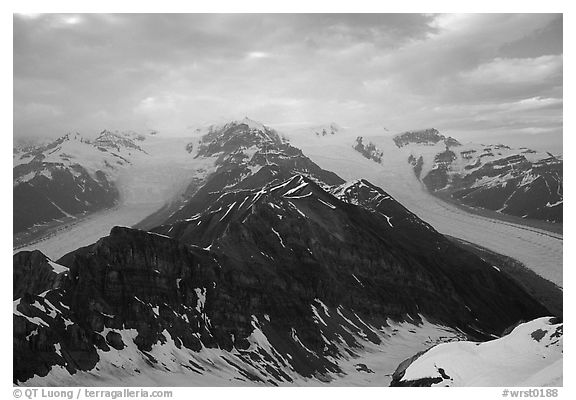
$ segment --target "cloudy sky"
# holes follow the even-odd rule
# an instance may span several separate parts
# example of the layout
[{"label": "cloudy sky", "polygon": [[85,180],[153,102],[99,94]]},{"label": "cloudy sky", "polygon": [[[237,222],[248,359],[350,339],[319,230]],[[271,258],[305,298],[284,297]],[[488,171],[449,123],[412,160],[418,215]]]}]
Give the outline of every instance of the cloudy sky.
[{"label": "cloudy sky", "polygon": [[562,16],[550,14],[423,15],[413,14],[251,15],[247,14],[97,15],[14,15],[14,131],[16,136],[57,136],[72,130],[88,134],[104,129],[156,129],[167,134],[188,134],[191,127],[247,116],[284,130],[302,124],[319,124],[333,121],[344,126],[374,125],[394,132],[431,126],[460,138],[499,137],[560,143],[562,132]]}]

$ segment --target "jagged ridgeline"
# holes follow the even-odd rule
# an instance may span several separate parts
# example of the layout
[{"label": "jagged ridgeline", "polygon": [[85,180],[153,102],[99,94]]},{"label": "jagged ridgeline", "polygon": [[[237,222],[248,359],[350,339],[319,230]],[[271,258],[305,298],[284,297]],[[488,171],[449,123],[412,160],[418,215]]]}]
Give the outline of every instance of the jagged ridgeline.
[{"label": "jagged ridgeline", "polygon": [[14,256],[15,286],[21,296],[14,303],[14,382],[21,384],[84,384],[96,375],[106,383],[239,384],[329,383],[353,373],[369,374],[371,370],[356,360],[364,354],[377,352],[391,367],[432,344],[456,338],[480,340],[498,336],[513,323],[548,315],[548,311],[503,273],[467,251],[455,245],[392,198],[387,192],[365,180],[347,182],[318,166],[272,130],[247,119],[211,129],[200,143],[199,154],[218,157],[217,167],[199,187],[191,188],[184,205],[148,231],[117,227],[95,244],[76,250],[54,262],[37,253],[20,252]]}]

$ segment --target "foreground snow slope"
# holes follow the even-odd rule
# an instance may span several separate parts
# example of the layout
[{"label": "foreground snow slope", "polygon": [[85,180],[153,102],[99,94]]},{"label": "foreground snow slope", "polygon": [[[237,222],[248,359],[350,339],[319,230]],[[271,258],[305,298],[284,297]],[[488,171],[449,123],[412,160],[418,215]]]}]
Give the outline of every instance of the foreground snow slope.
[{"label": "foreground snow slope", "polygon": [[[562,235],[530,227],[474,215],[445,202],[429,194],[415,176],[406,158],[406,154],[395,146],[391,136],[374,135],[374,131],[341,130],[338,134],[322,137],[312,135],[305,131],[287,133],[293,146],[301,148],[303,152],[321,167],[334,172],[344,179],[349,180],[364,178],[384,189],[403,205],[441,232],[479,245],[501,254],[517,259],[535,272],[562,287]],[[383,153],[381,165],[364,157],[352,147],[356,136],[363,136],[366,142],[373,142]]]},{"label": "foreground snow slope", "polygon": [[[177,344],[166,330],[162,333],[167,342],[156,344],[149,353],[141,352],[134,342],[137,332],[134,328],[118,331],[126,347],[121,350],[98,351],[100,360],[95,371],[78,371],[72,375],[63,367],[56,366],[45,377],[35,376],[20,385],[25,386],[226,386],[267,386],[271,384],[281,386],[389,386],[394,371],[398,364],[416,352],[424,350],[436,344],[454,340],[462,340],[464,335],[453,329],[431,323],[425,319],[418,325],[388,321],[389,326],[378,328],[368,325],[364,325],[383,341],[378,345],[371,342],[364,336],[354,336],[360,346],[349,353],[343,350],[347,346],[341,342],[337,344],[342,350],[343,356],[332,360],[342,368],[342,373],[322,375],[307,378],[298,374],[276,349],[272,347],[265,334],[258,327],[258,320],[253,316],[254,330],[248,340],[251,346],[246,350],[239,350],[235,348],[231,351],[215,348],[202,347],[198,353]],[[269,381],[269,370],[282,364],[286,379],[278,381]],[[259,362],[251,363],[248,354],[258,354]],[[317,321],[328,318],[321,309]],[[105,327],[101,334],[104,338],[112,330]],[[14,304],[15,314],[21,315],[16,309],[19,303],[18,299]],[[158,362],[150,363],[150,355]],[[255,381],[249,377],[258,377],[262,381]]]},{"label": "foreground snow slope", "polygon": [[399,382],[401,384],[415,383],[424,379],[433,385],[447,386],[562,386],[562,364],[563,324],[555,318],[544,317],[519,325],[509,334],[501,338],[487,342],[479,343],[465,341],[440,344],[422,355],[406,368]]},{"label": "foreground snow slope", "polygon": [[132,165],[119,171],[115,181],[120,193],[119,205],[111,209],[95,213],[72,224],[63,227],[50,236],[21,248],[17,250],[39,250],[52,259],[56,259],[79,247],[91,244],[107,234],[113,226],[132,226],[160,208],[184,191],[193,176],[200,177],[206,176],[213,167],[215,158],[194,158],[195,150],[189,153],[185,146],[193,140],[188,138],[147,137],[145,141],[139,144],[148,154],[141,153],[132,159]]}]

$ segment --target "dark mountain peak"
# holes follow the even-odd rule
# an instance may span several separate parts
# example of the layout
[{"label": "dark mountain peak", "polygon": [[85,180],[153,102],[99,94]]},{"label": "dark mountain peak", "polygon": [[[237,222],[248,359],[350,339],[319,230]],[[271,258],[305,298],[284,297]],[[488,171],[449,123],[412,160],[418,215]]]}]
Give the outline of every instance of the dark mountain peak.
[{"label": "dark mountain peak", "polygon": [[433,145],[443,141],[447,148],[462,145],[457,140],[451,137],[447,137],[442,134],[435,128],[422,129],[424,130],[407,131],[394,136],[393,139],[395,143],[399,148],[409,144]]},{"label": "dark mountain peak", "polygon": [[208,133],[202,137],[198,154],[198,156],[211,156],[220,153],[228,154],[241,149],[268,149],[273,150],[283,145],[283,141],[279,134],[274,130],[258,122],[246,118],[239,121],[234,121],[227,123],[222,126],[211,126]]},{"label": "dark mountain peak", "polygon": [[[384,218],[388,226],[394,229],[395,234],[399,237],[405,237],[408,241],[411,237],[422,236],[429,236],[431,244],[443,242],[444,238],[436,232],[434,228],[419,218],[407,209],[384,190],[368,181],[364,179],[359,179],[332,188],[331,193],[339,199],[345,202],[362,207],[375,213]],[[430,231],[438,235],[429,235]]]},{"label": "dark mountain peak", "polygon": [[[282,218],[287,217],[292,213],[292,218],[299,218],[303,215],[294,202],[304,201],[307,203],[314,202],[334,210],[339,201],[331,194],[326,191],[311,177],[304,174],[297,173],[287,177],[277,166],[266,166],[244,182],[249,187],[241,187],[221,192],[213,192],[208,203],[208,207],[201,210],[196,209],[196,213],[189,213],[184,219],[181,212],[179,220],[172,220],[168,223],[154,229],[152,231],[168,236],[177,238],[187,243],[196,244],[203,246],[209,245],[226,230],[231,223],[241,221],[245,222],[249,216],[259,212],[262,208],[268,211],[272,209]],[[257,183],[264,183],[259,187],[252,187]]]},{"label": "dark mountain peak", "polygon": [[425,140],[437,142],[443,139],[444,137],[437,129],[433,128],[429,128],[425,129],[408,131],[403,132],[394,136],[394,138],[408,138],[412,139],[418,137]]},{"label": "dark mountain peak", "polygon": [[349,203],[363,206],[369,209],[376,209],[385,201],[387,201],[398,204],[389,194],[379,187],[364,179],[361,179],[349,182],[342,185],[332,188],[331,192],[338,198]]},{"label": "dark mountain peak", "polygon": [[347,182],[341,185],[335,187],[330,191],[336,196],[347,200],[355,197],[357,199],[359,195],[370,196],[381,196],[390,197],[384,190],[374,185],[365,179],[359,179],[353,181]]},{"label": "dark mountain peak", "polygon": [[337,189],[346,191],[355,190],[365,189],[379,192],[385,194],[385,191],[379,187],[373,184],[367,180],[363,178],[357,179],[346,183],[337,187]]},{"label": "dark mountain peak", "polygon": [[[215,161],[216,170],[209,175],[203,182],[193,182],[187,191],[188,196],[177,208],[173,208],[166,212],[154,215],[153,223],[141,224],[139,228],[150,229],[160,225],[168,225],[188,219],[202,212],[223,193],[246,189],[254,189],[259,190],[274,181],[280,181],[288,179],[294,175],[300,174],[322,186],[329,186],[341,184],[345,181],[332,172],[324,170],[303,154],[301,150],[281,140],[275,132],[265,127],[265,132],[253,133],[247,123],[233,122],[210,132],[201,139],[196,157],[218,157]],[[268,135],[265,141],[262,134]]]},{"label": "dark mountain peak", "polygon": [[[326,191],[304,174],[296,174],[286,179],[272,182],[260,188],[232,191],[219,195],[207,210],[177,223],[160,227],[154,231],[190,245],[196,245],[215,253],[220,261],[232,263],[236,273],[276,278],[275,274],[288,274],[295,279],[309,275],[311,287],[304,298],[322,298],[328,305],[351,300],[363,314],[376,304],[360,306],[353,298],[373,295],[366,287],[357,288],[368,292],[353,292],[348,300],[336,296],[340,286],[337,282],[347,282],[354,275],[362,281],[366,278],[375,285],[382,285],[403,311],[395,315],[392,308],[379,311],[380,315],[393,315],[401,319],[403,314],[435,317],[480,335],[500,329],[511,319],[506,307],[523,307],[506,299],[509,294],[497,295],[499,288],[508,287],[513,296],[526,299],[526,295],[506,277],[480,259],[457,247],[381,190],[364,180],[356,181],[334,192],[336,196]],[[531,307],[543,313],[543,308],[530,299]],[[432,304],[442,304],[438,309]]]}]

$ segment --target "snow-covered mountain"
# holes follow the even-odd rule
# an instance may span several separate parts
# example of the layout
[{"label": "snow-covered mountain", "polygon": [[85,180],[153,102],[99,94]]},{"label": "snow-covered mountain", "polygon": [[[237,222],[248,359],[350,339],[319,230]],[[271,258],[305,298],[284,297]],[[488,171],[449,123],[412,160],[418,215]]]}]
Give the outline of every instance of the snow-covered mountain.
[{"label": "snow-covered mountain", "polygon": [[[406,359],[439,343],[469,340],[479,342],[499,337],[511,325],[552,314],[507,273],[455,243],[405,207],[384,187],[387,182],[393,190],[417,180],[390,137],[391,149],[363,134],[361,142],[369,154],[380,153],[380,163],[353,148],[356,131],[317,136],[311,131],[290,140],[263,124],[247,119],[208,127],[198,138],[168,142],[161,138],[125,136],[135,147],[112,140],[108,132],[98,143],[108,151],[127,150],[137,155],[116,177],[122,214],[113,213],[96,225],[85,225],[92,233],[85,241],[51,259],[37,251],[24,251],[14,254],[14,382],[20,385],[283,385],[320,385],[325,384],[388,385],[397,366]],[[139,229],[111,226],[144,199],[153,200],[132,217],[150,215],[138,224]],[[409,174],[386,179],[404,168]],[[383,164],[394,161],[395,169],[385,169]],[[95,235],[108,226],[107,234]]]},{"label": "snow-covered mountain", "polygon": [[69,219],[114,206],[118,202],[119,192],[114,182],[120,170],[131,164],[131,159],[144,151],[129,138],[105,130],[94,140],[88,140],[78,134],[68,134],[44,146],[23,149],[13,154],[14,233],[22,232],[32,227],[48,223],[56,220]]},{"label": "snow-covered mountain", "polygon": [[221,125],[213,125],[207,128],[205,134],[195,143],[189,143],[186,148],[193,149],[194,159],[214,159],[214,169],[205,179],[192,179],[181,202],[177,202],[153,215],[137,226],[140,228],[149,229],[167,221],[172,222],[187,218],[195,213],[209,201],[213,200],[224,191],[245,187],[247,182],[263,168],[269,166],[278,166],[284,174],[298,172],[330,184],[344,183],[344,181],[332,172],[321,169],[303,154],[301,150],[290,145],[277,131],[252,120],[246,118],[242,120],[229,122]]},{"label": "snow-covered mountain", "polygon": [[562,356],[563,350],[563,322],[557,318],[544,317],[517,326],[508,334],[500,338],[483,343],[464,341],[439,344],[424,352],[403,362],[393,375],[392,386],[516,386],[527,387],[562,386],[563,382]]},{"label": "snow-covered mountain", "polygon": [[407,154],[408,161],[413,167],[416,175],[432,193],[448,196],[459,203],[469,206],[482,208],[518,217],[556,222],[563,222],[563,182],[562,178],[563,162],[562,157],[525,148],[514,149],[503,144],[489,145],[469,143],[464,145],[452,138],[447,138],[434,129],[428,130],[402,133],[394,137],[394,141],[399,148]]},{"label": "snow-covered mountain", "polygon": [[[338,135],[315,137],[297,130],[285,132],[291,144],[299,148],[313,161],[324,169],[334,172],[347,181],[366,179],[378,186],[383,188],[418,217],[427,222],[440,232],[486,248],[519,261],[528,268],[557,285],[562,286],[563,266],[562,251],[562,234],[534,226],[526,226],[520,218],[513,221],[505,221],[483,213],[471,213],[455,204],[430,193],[414,173],[412,165],[407,160],[410,155],[394,143],[392,134],[379,127],[367,127],[347,130]],[[365,145],[372,143],[378,152],[382,153],[381,162],[375,162],[355,149],[356,139],[361,136]]]},{"label": "snow-covered mountain", "polygon": [[104,131],[94,138],[87,139],[78,134],[68,135],[42,146],[19,148],[14,151],[15,243],[18,248],[39,249],[56,258],[78,247],[92,243],[100,237],[106,235],[115,224],[132,226],[156,211],[178,200],[192,180],[200,181],[211,172],[217,157],[207,157],[195,158],[195,143],[190,143],[190,138],[178,138],[164,137],[153,131],[148,133]]}]

